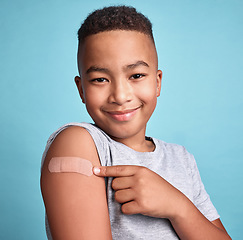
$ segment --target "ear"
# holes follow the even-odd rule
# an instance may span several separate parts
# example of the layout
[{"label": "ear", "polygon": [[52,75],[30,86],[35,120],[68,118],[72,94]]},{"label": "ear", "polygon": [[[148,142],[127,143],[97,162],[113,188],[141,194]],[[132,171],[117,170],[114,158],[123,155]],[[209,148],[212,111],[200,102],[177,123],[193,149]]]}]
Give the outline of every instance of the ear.
[{"label": "ear", "polygon": [[158,70],[157,73],[157,97],[161,96],[160,95],[161,90],[162,76],[163,74],[161,70]]},{"label": "ear", "polygon": [[81,80],[82,79],[78,76],[75,77],[75,82],[79,92],[79,94],[81,98],[83,103],[85,103],[85,98],[82,85]]}]

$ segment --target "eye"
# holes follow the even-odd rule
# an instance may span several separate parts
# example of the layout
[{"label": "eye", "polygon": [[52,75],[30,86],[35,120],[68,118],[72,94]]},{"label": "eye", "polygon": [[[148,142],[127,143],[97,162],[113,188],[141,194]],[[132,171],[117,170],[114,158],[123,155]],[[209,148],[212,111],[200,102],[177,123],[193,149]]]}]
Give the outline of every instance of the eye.
[{"label": "eye", "polygon": [[108,80],[104,78],[94,78],[96,79],[92,79],[91,82],[97,83],[101,83],[108,82]]},{"label": "eye", "polygon": [[129,78],[134,79],[139,79],[145,76],[145,74],[134,74]]}]

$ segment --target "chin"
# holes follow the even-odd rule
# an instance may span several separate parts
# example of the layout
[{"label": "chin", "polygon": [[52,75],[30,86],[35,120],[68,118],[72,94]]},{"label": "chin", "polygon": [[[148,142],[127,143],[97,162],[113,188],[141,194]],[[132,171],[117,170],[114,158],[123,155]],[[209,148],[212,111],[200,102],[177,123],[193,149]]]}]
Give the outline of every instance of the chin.
[{"label": "chin", "polygon": [[131,138],[137,135],[142,132],[144,132],[144,128],[139,129],[137,126],[133,126],[133,125],[128,126],[127,124],[121,124],[119,125],[114,127],[110,126],[109,128],[105,127],[106,128],[100,128],[104,131],[113,139],[117,141],[120,139],[122,140]]}]

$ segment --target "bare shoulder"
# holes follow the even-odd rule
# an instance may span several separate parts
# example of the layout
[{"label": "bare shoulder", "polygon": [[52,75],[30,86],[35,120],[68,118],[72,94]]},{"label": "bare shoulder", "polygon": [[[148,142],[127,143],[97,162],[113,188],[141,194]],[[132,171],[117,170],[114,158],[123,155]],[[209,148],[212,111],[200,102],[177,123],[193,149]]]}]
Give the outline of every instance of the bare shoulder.
[{"label": "bare shoulder", "polygon": [[[46,210],[53,239],[71,239],[111,239],[111,235],[106,195],[106,191],[104,178],[101,178],[94,175],[90,176],[86,176],[78,173],[50,173],[48,169],[49,160],[54,157],[80,157],[90,161],[94,167],[100,165],[98,154],[93,140],[88,131],[80,127],[73,126],[62,131],[55,139],[51,145],[47,153],[42,170],[41,179],[41,188]],[[96,231],[90,231],[90,229],[94,229],[95,227]]]},{"label": "bare shoulder", "polygon": [[97,164],[99,163],[94,161],[98,159],[98,157],[95,145],[93,140],[91,136],[86,129],[76,126],[72,126],[62,131],[55,139],[51,145],[49,149],[45,160],[45,164],[49,163],[49,158],[55,156],[75,156],[85,157],[89,160]]}]

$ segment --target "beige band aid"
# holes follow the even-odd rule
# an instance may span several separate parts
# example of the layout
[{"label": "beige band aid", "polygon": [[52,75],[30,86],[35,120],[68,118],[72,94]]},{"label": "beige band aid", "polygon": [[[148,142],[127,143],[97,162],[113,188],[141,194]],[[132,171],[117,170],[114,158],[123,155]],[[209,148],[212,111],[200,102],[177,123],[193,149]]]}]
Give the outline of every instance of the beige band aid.
[{"label": "beige band aid", "polygon": [[53,157],[50,161],[48,167],[49,171],[52,173],[67,173],[65,172],[74,173],[79,173],[84,175],[89,176],[93,175],[92,167],[92,163],[88,160],[78,157]]}]

